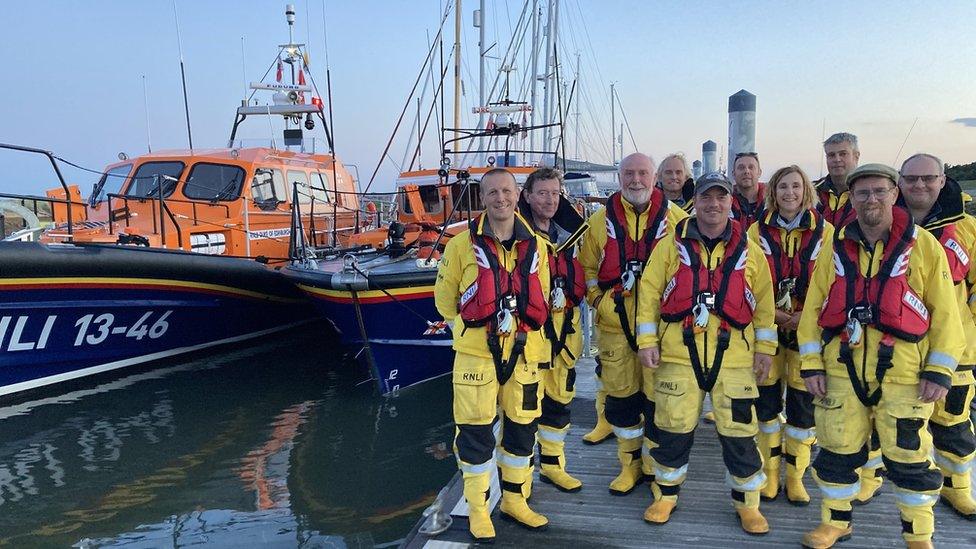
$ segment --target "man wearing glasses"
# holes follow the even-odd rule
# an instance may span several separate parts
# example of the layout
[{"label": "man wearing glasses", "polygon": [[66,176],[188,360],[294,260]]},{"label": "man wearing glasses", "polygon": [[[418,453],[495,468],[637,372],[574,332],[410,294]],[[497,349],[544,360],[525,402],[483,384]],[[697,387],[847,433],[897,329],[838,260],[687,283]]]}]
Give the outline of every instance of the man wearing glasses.
[{"label": "man wearing glasses", "polygon": [[946,178],[942,161],[933,155],[921,153],[909,157],[902,165],[899,185],[900,203],[909,209],[916,223],[931,232],[944,248],[955,289],[955,297],[963,323],[967,346],[959,365],[953,374],[951,386],[945,399],[936,402],[930,425],[936,450],[935,459],[944,477],[941,500],[965,518],[976,521],[976,504],[972,497],[970,472],[976,447],[976,439],[969,416],[969,407],[973,399],[974,389],[973,365],[976,361],[976,325],[968,304],[968,289],[976,282],[976,272],[971,261],[976,255],[976,219],[965,214],[961,189],[955,181]]},{"label": "man wearing glasses", "polygon": [[765,186],[758,181],[762,173],[757,152],[746,152],[736,154],[733,166],[733,173],[735,185],[733,196],[732,211],[733,218],[739,221],[744,231],[762,215]]},{"label": "man wearing glasses", "polygon": [[946,396],[956,366],[966,344],[945,251],[934,236],[916,226],[907,210],[896,208],[898,172],[882,164],[867,164],[852,171],[847,180],[856,219],[836,231],[831,252],[818,255],[798,332],[801,372],[806,388],[814,395],[815,417],[820,452],[813,465],[815,478],[823,494],[820,525],[803,537],[805,547],[826,548],[851,536],[852,503],[861,488],[857,468],[867,464],[872,425],[879,435],[880,447],[900,513],[903,536],[909,547],[930,547],[935,525],[933,507],[944,480],[930,458],[933,444],[927,425],[936,401]]},{"label": "man wearing glasses", "polygon": [[854,215],[854,208],[850,201],[847,178],[849,173],[857,167],[859,159],[858,141],[856,135],[844,132],[831,135],[823,144],[828,171],[828,175],[815,183],[819,199],[818,209],[826,220],[838,228],[852,219]]}]

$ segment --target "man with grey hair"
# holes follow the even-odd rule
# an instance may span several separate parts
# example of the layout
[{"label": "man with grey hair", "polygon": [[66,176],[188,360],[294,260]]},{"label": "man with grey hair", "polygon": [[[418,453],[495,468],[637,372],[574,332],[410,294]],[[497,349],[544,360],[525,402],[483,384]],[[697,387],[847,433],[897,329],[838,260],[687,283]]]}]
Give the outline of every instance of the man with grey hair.
[{"label": "man with grey hair", "polygon": [[649,156],[635,152],[622,160],[619,169],[620,190],[609,197],[605,206],[590,217],[588,229],[582,241],[579,257],[586,276],[587,300],[595,310],[595,322],[600,334],[597,374],[600,388],[605,394],[605,415],[617,439],[621,473],[610,482],[609,490],[612,495],[627,495],[652,469],[648,451],[655,445],[653,432],[645,432],[645,420],[649,430],[653,428],[654,403],[644,397],[653,397],[653,372],[641,367],[637,359],[637,338],[641,331],[636,322],[640,280],[648,257],[658,242],[673,231],[676,223],[687,215],[677,207],[671,207],[661,190],[655,187],[655,165]]},{"label": "man with grey hair", "polygon": [[680,153],[672,153],[663,159],[657,172],[657,185],[668,199],[689,214],[694,209],[694,179],[686,157]]},{"label": "man with grey hair", "polygon": [[828,175],[814,183],[818,193],[819,201],[817,208],[827,221],[839,228],[854,218],[855,214],[850,198],[846,180],[849,173],[858,166],[859,156],[858,140],[855,135],[845,132],[840,132],[832,135],[825,140],[823,144],[828,171]]},{"label": "man with grey hair", "polygon": [[976,362],[976,323],[968,304],[968,290],[976,281],[976,270],[971,259],[976,256],[976,218],[965,213],[962,192],[957,182],[945,176],[943,163],[937,156],[921,152],[906,159],[900,170],[898,203],[910,211],[915,222],[933,234],[943,247],[946,254],[965,335],[966,348],[951,378],[942,378],[943,386],[949,390],[945,398],[937,401],[929,423],[936,452],[935,459],[943,475],[942,500],[960,515],[970,520],[976,520],[976,504],[971,493],[971,471],[976,450],[976,443],[969,412],[974,392],[973,366]]}]

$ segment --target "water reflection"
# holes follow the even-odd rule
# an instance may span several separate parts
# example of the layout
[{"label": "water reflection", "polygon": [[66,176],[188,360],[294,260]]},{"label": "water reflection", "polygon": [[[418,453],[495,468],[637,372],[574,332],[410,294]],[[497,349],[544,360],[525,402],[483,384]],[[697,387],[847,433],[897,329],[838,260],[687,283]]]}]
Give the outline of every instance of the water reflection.
[{"label": "water reflection", "polygon": [[450,381],[442,378],[390,398],[376,397],[360,366],[338,361],[333,346],[320,338],[320,325],[253,347],[183,362],[173,361],[151,371],[129,375],[61,395],[0,408],[0,545],[24,545],[157,547],[162,546],[268,544],[273,546],[358,547],[392,543],[401,537],[456,469],[451,456]]}]

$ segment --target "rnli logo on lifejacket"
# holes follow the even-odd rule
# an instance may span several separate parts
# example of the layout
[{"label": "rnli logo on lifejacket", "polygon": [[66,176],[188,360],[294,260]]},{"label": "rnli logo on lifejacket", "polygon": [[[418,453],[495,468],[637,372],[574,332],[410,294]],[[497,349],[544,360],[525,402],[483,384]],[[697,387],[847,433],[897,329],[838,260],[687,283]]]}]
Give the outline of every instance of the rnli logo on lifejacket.
[{"label": "rnli logo on lifejacket", "polygon": [[476,280],[462,295],[460,301],[461,308],[476,294],[478,289],[478,284]]},{"label": "rnli logo on lifejacket", "polygon": [[903,302],[916,311],[924,320],[928,320],[929,313],[923,302],[914,294],[909,290],[903,295]]},{"label": "rnli logo on lifejacket", "polygon": [[480,246],[475,245],[473,248],[475,256],[476,262],[479,267],[486,269],[491,269],[485,252]]},{"label": "rnli logo on lifejacket", "polygon": [[606,227],[608,239],[617,239],[614,228],[608,216],[605,221],[606,221]]},{"label": "rnli logo on lifejacket", "polygon": [[754,295],[748,287],[745,290],[745,295],[747,302],[749,304],[751,311],[755,311],[757,304],[756,299]]},{"label": "rnli logo on lifejacket", "polygon": [[966,252],[955,240],[950,238],[945,241],[944,247],[954,252],[964,266],[969,264],[970,258]]},{"label": "rnli logo on lifejacket", "polygon": [[676,278],[672,277],[666,287],[663,293],[662,298],[662,302],[666,301],[675,288],[676,286]]},{"label": "rnli logo on lifejacket", "polygon": [[462,380],[469,382],[477,382],[484,381],[485,376],[484,372],[475,373],[473,372],[462,372]]}]

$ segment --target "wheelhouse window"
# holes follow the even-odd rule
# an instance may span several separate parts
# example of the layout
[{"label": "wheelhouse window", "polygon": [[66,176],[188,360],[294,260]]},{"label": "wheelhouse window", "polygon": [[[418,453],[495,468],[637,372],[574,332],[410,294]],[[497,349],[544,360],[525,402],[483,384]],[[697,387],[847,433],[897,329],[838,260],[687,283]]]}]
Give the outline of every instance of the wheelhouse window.
[{"label": "wheelhouse window", "polygon": [[192,168],[182,192],[186,198],[213,201],[230,201],[239,199],[246,171],[237,166],[221,164],[197,163]]},{"label": "wheelhouse window", "polygon": [[464,185],[460,183],[453,183],[451,186],[451,193],[453,200],[457,203],[456,212],[466,212],[470,209],[473,212],[478,212],[484,209],[480,194],[480,184],[475,182],[469,182],[467,193],[463,193]]},{"label": "wheelhouse window", "polygon": [[313,173],[313,186],[312,193],[315,197],[317,201],[328,203],[332,203],[332,194],[334,194],[334,187],[330,184],[327,176],[325,176],[320,172]]},{"label": "wheelhouse window", "polygon": [[309,187],[309,182],[308,175],[305,171],[291,170],[287,170],[287,187],[293,190],[297,185],[299,204],[307,204],[311,202],[311,191]]},{"label": "wheelhouse window", "polygon": [[96,184],[90,200],[92,206],[106,200],[108,194],[118,194],[124,186],[126,182],[126,177],[131,170],[132,164],[125,164],[111,169],[105,172]]},{"label": "wheelhouse window", "polygon": [[[435,185],[418,186],[417,192],[419,192],[423,207],[425,212],[431,214],[438,214],[442,212],[443,208],[443,203],[439,194],[439,187]],[[409,197],[415,192],[411,191],[400,195],[404,213],[414,213],[410,204]]]},{"label": "wheelhouse window", "polygon": [[[126,196],[136,198],[154,198],[159,196],[159,190],[162,190],[162,196],[167,197],[172,194],[176,186],[176,182],[165,178],[178,179],[185,166],[184,162],[174,161],[167,162],[146,162],[137,168],[127,189]],[[159,183],[157,187],[157,175]]]}]

